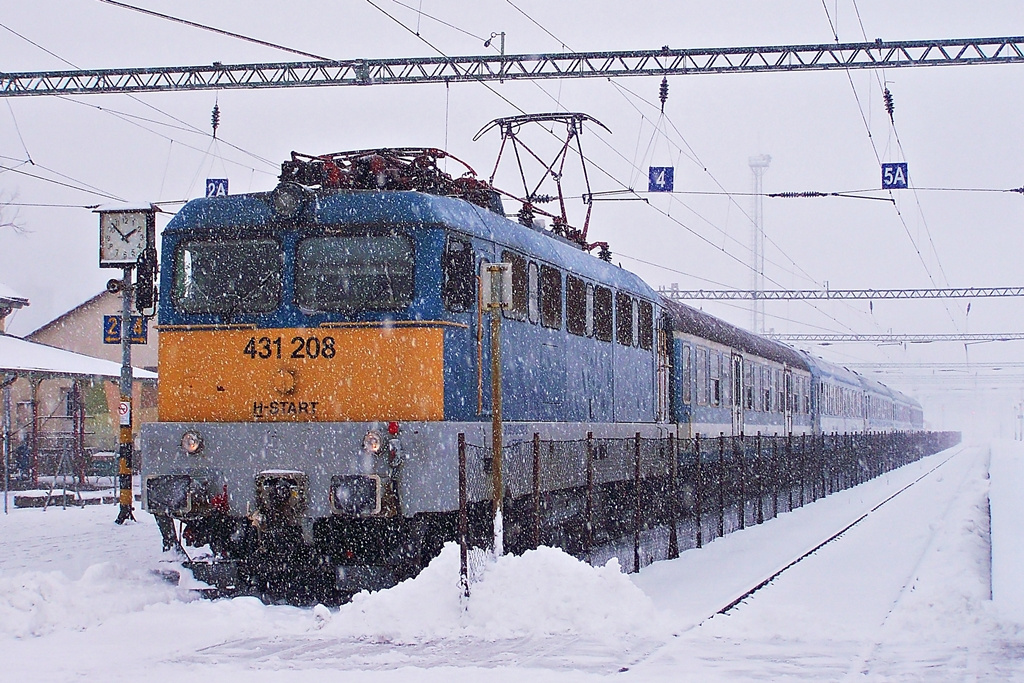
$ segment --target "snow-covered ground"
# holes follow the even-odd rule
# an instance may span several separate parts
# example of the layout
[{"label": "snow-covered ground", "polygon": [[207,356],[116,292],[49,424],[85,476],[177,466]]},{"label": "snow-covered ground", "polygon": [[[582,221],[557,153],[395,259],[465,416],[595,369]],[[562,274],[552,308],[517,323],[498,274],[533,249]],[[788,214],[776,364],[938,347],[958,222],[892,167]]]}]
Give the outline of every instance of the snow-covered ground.
[{"label": "snow-covered ground", "polygon": [[[330,675],[346,681],[559,680],[902,680],[1024,679],[1024,538],[1019,521],[1024,515],[1024,443],[998,442],[990,446],[957,447],[757,526],[730,535],[628,577],[614,565],[592,568],[553,549],[542,549],[493,563],[477,556],[471,599],[460,599],[457,550],[452,545],[420,576],[389,591],[361,595],[341,609],[266,606],[251,598],[209,601],[161,579],[156,572],[172,559],[161,554],[153,518],[139,512],[137,525],[114,526],[115,506],[13,510],[0,518],[0,679],[190,680],[197,675],[225,680],[295,681]],[[785,572],[724,615],[711,616],[745,591],[860,517],[860,523]]]}]

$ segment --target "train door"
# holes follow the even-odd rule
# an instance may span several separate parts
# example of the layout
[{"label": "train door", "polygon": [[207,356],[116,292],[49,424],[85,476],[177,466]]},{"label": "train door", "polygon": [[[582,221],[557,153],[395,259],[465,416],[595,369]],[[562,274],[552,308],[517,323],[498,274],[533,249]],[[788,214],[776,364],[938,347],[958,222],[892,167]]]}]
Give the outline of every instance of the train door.
[{"label": "train door", "polygon": [[731,358],[732,374],[732,412],[733,434],[738,435],[743,433],[744,427],[743,394],[744,379],[743,374],[744,363],[741,355],[733,353]]},{"label": "train door", "polygon": [[672,334],[667,316],[661,316],[658,321],[656,344],[656,364],[657,368],[656,375],[657,407],[656,418],[658,422],[670,422],[671,408],[671,385],[670,381],[672,360]]},{"label": "train door", "polygon": [[784,403],[785,425],[785,434],[790,434],[793,430],[793,413],[795,401],[792,372],[787,366],[784,370],[784,385],[785,399]]}]

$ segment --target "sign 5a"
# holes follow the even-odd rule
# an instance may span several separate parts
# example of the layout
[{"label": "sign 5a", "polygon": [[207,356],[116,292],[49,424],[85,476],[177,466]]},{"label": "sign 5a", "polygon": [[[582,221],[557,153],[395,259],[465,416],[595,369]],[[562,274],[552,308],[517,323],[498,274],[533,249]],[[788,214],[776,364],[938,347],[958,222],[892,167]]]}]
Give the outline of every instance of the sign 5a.
[{"label": "sign 5a", "polygon": [[882,164],[882,189],[904,189],[908,188],[908,164],[904,162],[900,163],[886,163]]}]

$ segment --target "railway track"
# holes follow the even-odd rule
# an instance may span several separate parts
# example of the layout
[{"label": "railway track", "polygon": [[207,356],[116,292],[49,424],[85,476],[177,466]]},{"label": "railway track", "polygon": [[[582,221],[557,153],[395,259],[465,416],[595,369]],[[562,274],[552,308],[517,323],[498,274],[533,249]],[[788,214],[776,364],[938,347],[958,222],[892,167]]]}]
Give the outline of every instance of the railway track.
[{"label": "railway track", "polygon": [[[731,614],[756,594],[773,584],[784,574],[863,523],[872,515],[918,484],[932,476],[952,460],[967,450],[965,446],[960,445],[940,461],[912,480],[874,505],[858,517],[789,560],[781,563],[779,567],[748,587],[735,593],[732,598],[722,603],[720,607],[676,631],[676,637],[695,630],[717,616]],[[627,666],[623,666],[619,671],[626,672],[638,665],[653,658],[665,644]],[[904,583],[896,601],[885,618],[893,611],[903,595],[914,582],[913,574]],[[877,645],[866,649],[858,659],[861,665],[870,660],[871,654],[877,649]]]},{"label": "railway track", "polygon": [[829,544],[839,539],[849,531],[864,521],[871,515],[903,493],[935,472],[955,457],[964,451],[964,446],[959,446],[956,451],[915,479],[890,495],[841,529],[787,563],[769,576],[743,592],[713,614],[703,619],[694,626],[699,626],[715,616],[727,614],[756,593],[769,585],[784,573]]}]

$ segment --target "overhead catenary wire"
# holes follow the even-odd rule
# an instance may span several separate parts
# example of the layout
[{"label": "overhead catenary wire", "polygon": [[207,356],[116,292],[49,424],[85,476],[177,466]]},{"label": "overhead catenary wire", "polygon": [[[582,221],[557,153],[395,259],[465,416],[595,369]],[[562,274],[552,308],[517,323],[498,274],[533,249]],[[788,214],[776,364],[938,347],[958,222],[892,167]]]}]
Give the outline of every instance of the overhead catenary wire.
[{"label": "overhead catenary wire", "polygon": [[169,21],[183,24],[192,27],[278,50],[323,61],[329,61],[329,58],[262,40],[199,23],[146,9],[113,0],[100,0],[101,2]]},{"label": "overhead catenary wire", "polygon": [[[180,144],[184,147],[198,151],[202,150],[160,133],[129,119],[136,118],[160,125],[175,127],[165,123],[92,104],[83,102],[67,96],[57,96],[61,99],[99,110],[156,135]],[[0,27],[36,48],[73,68],[79,68],[78,66],[37,42],[4,24],[0,22]],[[144,101],[134,95],[129,94],[129,98],[139,104],[159,113],[197,133],[204,134],[200,129],[187,122]],[[224,142],[229,146],[260,161],[269,165],[274,166],[272,162],[249,152],[229,142]],[[88,187],[86,183],[68,177],[68,179]],[[232,160],[229,162],[246,168],[250,167]],[[109,193],[101,192],[98,196],[112,197]],[[46,169],[52,173],[61,174],[51,169]],[[263,173],[267,172],[260,169],[251,169]]]},{"label": "overhead catenary wire", "polygon": [[13,172],[40,180],[46,182],[101,197],[118,201],[127,201],[122,197],[99,190],[63,182],[25,171],[15,167],[8,167],[0,164],[0,170]]},{"label": "overhead catenary wire", "polygon": [[[739,263],[746,268],[751,268],[750,264],[747,263],[724,249],[724,247],[719,248],[717,245],[708,240],[691,228],[672,216],[670,212],[663,211],[652,206],[648,202],[648,206],[656,210],[668,219],[679,225],[709,245],[728,256]],[[511,5],[552,38],[560,43],[564,49],[573,50],[566,43],[556,36],[550,31],[544,27],[532,17],[512,2],[512,0],[506,0],[507,3]],[[705,222],[723,234],[728,239],[732,239],[738,243],[741,243],[737,239],[728,234],[728,232],[722,229],[685,204],[681,202],[684,207],[700,218]],[[630,161],[620,152],[608,143],[599,135],[598,139],[605,143],[605,145],[625,161],[635,167],[635,163]],[[834,317],[812,304],[812,307],[841,326],[852,331],[853,330]],[[697,161],[697,156],[685,139],[672,122],[668,119],[670,123],[690,150],[693,159]],[[800,269],[808,278],[812,282],[816,284],[820,284],[805,271],[794,261],[790,258],[790,262],[796,267]],[[606,171],[599,165],[594,165],[613,180],[621,185],[621,181],[617,181],[611,174]],[[705,172],[712,176],[705,165],[701,164]],[[744,211],[742,212],[750,221],[754,220]],[[766,278],[774,284],[778,284],[778,282],[772,278]],[[724,190],[720,183],[715,179],[716,184]],[[615,86],[620,85],[609,79]],[[637,97],[646,103],[646,99]],[[772,265],[779,265],[769,260]],[[772,244],[779,248],[773,241]],[[780,249],[785,256],[785,251]],[[642,111],[640,116],[644,117]],[[664,116],[663,111],[661,116]]]},{"label": "overhead catenary wire", "polygon": [[[879,166],[883,163],[874,139],[866,113],[850,69],[846,67],[845,71],[873,153]],[[939,286],[934,277],[897,203],[893,197],[893,205],[900,223],[910,241],[911,245],[927,276],[934,286]],[[925,222],[926,233],[931,243],[937,264],[945,282],[948,286],[946,277],[926,223]],[[839,43],[839,36],[826,5],[822,3],[836,42]],[[960,327],[950,309],[944,302],[944,307],[951,322],[956,330],[960,332]],[[867,41],[866,32],[858,10],[857,14],[860,21],[864,40]],[[894,121],[889,123],[895,129]],[[855,7],[856,7],[856,0],[852,0]],[[876,72],[876,81],[878,77]]]},{"label": "overhead catenary wire", "polygon": [[[745,268],[751,268],[750,264],[712,242],[692,228],[668,213],[659,209],[652,207],[666,218]],[[444,58],[449,58],[446,53],[421,35],[417,35],[415,31],[399,19],[379,6],[372,0],[365,1],[408,32],[415,36]],[[518,112],[525,114],[524,110],[485,82],[478,81],[490,91],[514,108]],[[586,159],[600,172],[621,186],[625,187],[614,175],[592,160]],[[840,326],[852,332],[853,329],[811,303],[811,306]],[[625,160],[624,155],[598,136],[598,140],[602,140],[608,147]],[[765,278],[773,284],[780,285],[780,283],[772,278]],[[559,40],[549,32],[545,30],[550,35],[556,40]],[[550,93],[542,89],[551,98]],[[566,49],[572,49],[565,45]]]},{"label": "overhead catenary wire", "polygon": [[[562,45],[564,49],[572,49],[563,41],[544,27],[531,16],[516,5],[510,0],[505,0],[511,5],[551,37]],[[692,148],[672,121],[668,119],[673,128],[693,155],[692,158],[699,163],[705,172],[712,177],[716,184],[723,190],[725,189],[718,180],[710,172],[704,164],[700,162]],[[769,239],[769,242],[788,258],[791,263],[811,282],[817,284],[821,284],[812,277],[782,249],[774,241]],[[662,212],[648,202],[647,205],[659,211],[665,217],[681,226],[712,246],[718,247],[707,240],[687,226],[673,217],[670,212]],[[692,212],[724,235],[727,239],[733,237],[723,230],[713,223],[702,216],[684,203],[680,202],[686,209]],[[832,320],[840,326],[852,331],[852,328],[846,325],[830,314],[824,311],[812,303],[811,307]],[[631,162],[620,152],[605,141],[599,134],[597,139],[605,143],[605,145],[625,161],[635,167],[635,161]],[[722,247],[719,251],[738,261],[743,267],[750,268],[751,266],[744,261],[736,259],[735,256],[728,252]],[[619,182],[611,174],[606,171],[599,165],[595,164],[598,169],[614,181]],[[749,214],[741,207],[736,204],[743,214],[748,220],[753,221]],[[616,86],[631,92],[613,80],[609,78],[609,82]],[[638,96],[633,93],[637,98],[646,103],[646,99]],[[773,278],[766,278],[775,284],[779,284]],[[731,203],[736,203],[734,199],[730,197]],[[772,265],[779,265],[769,260]],[[641,113],[642,118],[646,119],[642,112]],[[872,322],[877,326],[877,324],[872,318]],[[679,148],[681,155],[683,150]],[[735,241],[739,241],[732,238]]]}]

